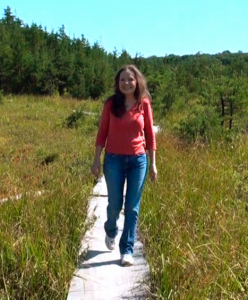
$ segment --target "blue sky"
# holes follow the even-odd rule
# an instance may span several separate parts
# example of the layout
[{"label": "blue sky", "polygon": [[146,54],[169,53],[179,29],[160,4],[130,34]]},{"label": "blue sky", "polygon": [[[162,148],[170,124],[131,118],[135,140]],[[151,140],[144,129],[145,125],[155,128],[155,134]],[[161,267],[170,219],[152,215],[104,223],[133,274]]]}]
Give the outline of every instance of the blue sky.
[{"label": "blue sky", "polygon": [[29,0],[0,0],[1,19],[7,6],[11,7],[12,13],[28,24],[35,23],[47,28],[48,32],[57,31],[64,24],[67,35],[79,37],[83,34],[91,45],[98,40],[107,52],[112,52],[116,48],[120,53],[124,48],[132,57],[137,53],[146,57],[154,55],[163,56],[171,54],[180,55],[202,53],[216,54],[228,50],[232,52],[248,52],[248,0],[242,0],[126,0],[122,1],[110,0],[43,0],[39,1]]}]

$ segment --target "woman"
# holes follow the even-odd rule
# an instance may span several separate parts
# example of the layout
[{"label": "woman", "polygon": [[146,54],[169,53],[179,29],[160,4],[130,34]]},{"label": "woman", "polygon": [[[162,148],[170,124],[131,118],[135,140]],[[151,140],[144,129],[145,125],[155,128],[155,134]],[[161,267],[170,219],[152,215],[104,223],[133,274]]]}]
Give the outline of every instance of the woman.
[{"label": "woman", "polygon": [[104,225],[106,234],[105,241],[107,248],[111,250],[115,249],[115,238],[118,233],[117,221],[123,205],[123,193],[125,178],[127,182],[127,185],[124,208],[124,215],[125,215],[123,232],[119,244],[122,266],[129,266],[133,264],[133,249],[141,196],[147,172],[147,161],[146,150],[149,150],[150,162],[150,171],[151,179],[155,180],[157,176],[157,172],[155,158],[156,142],[153,127],[153,117],[150,102],[150,95],[148,91],[145,79],[139,70],[133,65],[128,65],[119,70],[115,77],[115,94],[106,100],[102,113],[100,124],[96,140],[95,156],[91,171],[93,175],[100,176],[101,170],[101,163],[100,158],[102,150],[105,146],[104,164],[103,170],[106,181],[108,193],[107,220]]}]

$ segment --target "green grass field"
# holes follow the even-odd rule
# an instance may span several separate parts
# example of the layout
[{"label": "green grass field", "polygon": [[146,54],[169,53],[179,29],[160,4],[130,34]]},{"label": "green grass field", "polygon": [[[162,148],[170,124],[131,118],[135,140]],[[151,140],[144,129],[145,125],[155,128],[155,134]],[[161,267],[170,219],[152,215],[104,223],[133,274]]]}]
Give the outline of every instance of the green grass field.
[{"label": "green grass field", "polygon": [[187,145],[168,135],[161,133],[158,137],[158,152],[157,159],[159,179],[154,189],[151,183],[148,184],[143,199],[140,225],[151,270],[152,290],[155,299],[178,299],[182,300],[197,299],[234,299],[248,299],[248,236],[247,232],[248,224],[247,198],[248,182],[248,166],[247,137],[235,142],[235,144],[219,142],[211,145],[203,145],[199,144]]},{"label": "green grass field", "polygon": [[[95,117],[88,116],[82,122],[86,124],[77,129],[65,127],[65,121],[78,107],[80,103],[73,100],[25,97],[8,97],[0,107],[1,113],[0,125],[1,129],[0,136],[0,199],[7,198],[22,194],[22,198],[17,201],[10,201],[0,204],[0,299],[50,299],[65,299],[68,288],[76,263],[80,240],[88,226],[85,222],[87,210],[88,199],[93,187],[93,179],[89,174],[92,161],[94,142],[94,136],[97,129]],[[41,195],[37,196],[39,190]]]},{"label": "green grass field", "polygon": [[[86,221],[87,205],[94,183],[90,170],[94,152],[94,145],[102,102],[98,101],[90,101],[78,102],[72,99],[23,97],[13,97],[7,96],[0,106],[1,115],[0,124],[0,199],[10,199],[0,205],[0,300],[65,299],[76,263],[81,239],[89,225]],[[204,300],[223,299],[248,300],[248,214],[247,210],[248,174],[248,138],[244,136],[232,142],[219,141],[209,145],[185,143],[163,130],[157,137],[158,150],[157,154],[158,180],[154,185],[148,179],[143,196],[139,224],[151,272],[151,298],[156,299]],[[97,115],[83,115],[82,110],[93,112]],[[22,195],[21,200],[11,200],[13,196]]]}]

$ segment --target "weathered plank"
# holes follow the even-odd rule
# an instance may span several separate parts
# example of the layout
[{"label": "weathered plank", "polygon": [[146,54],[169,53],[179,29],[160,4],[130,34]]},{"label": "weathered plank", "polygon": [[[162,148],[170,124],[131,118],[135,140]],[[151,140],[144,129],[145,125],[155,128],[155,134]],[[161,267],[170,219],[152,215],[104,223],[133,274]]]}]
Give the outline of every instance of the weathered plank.
[{"label": "weathered plank", "polygon": [[[75,272],[71,282],[67,300],[107,300],[128,299],[132,300],[141,299],[143,300],[147,298],[149,271],[149,267],[144,257],[143,248],[138,234],[135,242],[134,253],[134,265],[130,267],[122,267],[120,264],[120,256],[118,246],[119,239],[122,232],[124,217],[122,212],[118,221],[119,233],[116,239],[117,248],[113,251],[110,251],[106,248],[104,240],[105,239],[104,222],[106,221],[107,191],[104,179],[98,182],[93,192],[100,196],[95,197],[90,200],[89,213],[89,219],[94,215],[96,219],[93,227],[86,234],[82,242],[81,251],[83,259],[79,264]],[[86,251],[86,256],[82,254]]]}]

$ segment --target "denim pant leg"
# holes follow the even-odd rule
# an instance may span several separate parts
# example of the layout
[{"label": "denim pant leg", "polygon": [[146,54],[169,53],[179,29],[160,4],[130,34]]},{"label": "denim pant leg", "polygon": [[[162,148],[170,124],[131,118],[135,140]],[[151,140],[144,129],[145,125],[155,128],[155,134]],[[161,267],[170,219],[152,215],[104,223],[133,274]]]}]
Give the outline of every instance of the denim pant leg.
[{"label": "denim pant leg", "polygon": [[111,238],[115,238],[118,233],[117,221],[123,204],[123,194],[125,179],[124,158],[121,156],[113,154],[105,153],[103,170],[107,186],[108,194],[107,218],[107,220],[104,225],[105,231],[107,235]]},{"label": "denim pant leg", "polygon": [[136,230],[139,211],[141,196],[146,176],[147,170],[147,159],[146,154],[141,154],[143,155],[132,156],[128,159],[128,163],[126,169],[127,185],[127,189],[125,203],[125,215],[123,232],[121,237],[119,246],[121,254],[133,254],[134,241],[135,237]]}]

